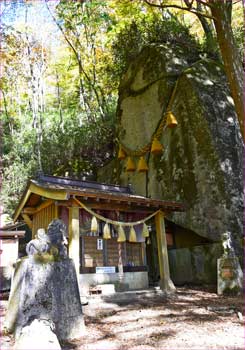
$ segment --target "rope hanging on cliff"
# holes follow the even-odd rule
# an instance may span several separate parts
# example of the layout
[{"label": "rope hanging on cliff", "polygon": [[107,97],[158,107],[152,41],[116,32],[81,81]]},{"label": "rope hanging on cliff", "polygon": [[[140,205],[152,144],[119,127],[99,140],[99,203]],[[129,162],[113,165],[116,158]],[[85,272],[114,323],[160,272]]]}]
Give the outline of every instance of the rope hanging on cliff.
[{"label": "rope hanging on cliff", "polygon": [[145,155],[147,153],[151,151],[152,145],[154,141],[155,140],[160,138],[164,130],[165,130],[171,123],[172,127],[177,125],[177,122],[171,110],[176,93],[179,81],[179,79],[178,79],[175,84],[174,88],[167,106],[166,113],[164,114],[163,115],[158,124],[155,131],[152,136],[151,141],[139,149],[135,150],[132,150],[126,146],[121,142],[118,139],[119,147],[120,145],[119,152],[119,159],[123,159],[127,156],[132,157],[141,157]]}]

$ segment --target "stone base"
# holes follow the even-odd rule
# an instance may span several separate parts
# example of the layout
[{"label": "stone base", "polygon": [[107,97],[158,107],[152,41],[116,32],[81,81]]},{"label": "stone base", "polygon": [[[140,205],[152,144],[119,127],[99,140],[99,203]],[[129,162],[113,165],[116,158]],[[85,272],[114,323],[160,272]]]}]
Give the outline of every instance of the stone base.
[{"label": "stone base", "polygon": [[5,329],[11,333],[15,334],[16,340],[21,333],[23,328],[28,326],[35,320],[42,320],[54,322],[55,327],[55,333],[59,340],[78,338],[84,334],[84,324],[77,280],[74,264],[71,259],[64,259],[59,261],[47,262],[34,257],[24,258],[17,264],[12,285],[5,322]]},{"label": "stone base", "polygon": [[217,260],[217,293],[218,295],[227,294],[238,294],[242,293],[243,287],[243,274],[239,261],[237,257],[231,257],[223,256]]},{"label": "stone base", "polygon": [[172,294],[176,292],[176,289],[171,279],[170,278],[168,279],[164,279],[160,280],[159,284],[160,288],[162,291],[163,292],[167,294]]},{"label": "stone base", "polygon": [[24,350],[22,349],[29,350],[61,350],[59,342],[52,328],[52,324],[50,322],[42,320],[35,320],[28,326],[24,327],[21,331],[21,333],[15,343],[14,350]]},{"label": "stone base", "polygon": [[115,292],[131,290],[147,289],[149,285],[148,280],[148,271],[139,271],[137,272],[124,272],[122,281],[120,277],[119,273],[112,273],[108,274],[104,273],[98,274],[99,273],[81,274],[79,276],[79,286],[81,295],[89,295],[89,289],[95,286],[110,285],[114,285]]}]

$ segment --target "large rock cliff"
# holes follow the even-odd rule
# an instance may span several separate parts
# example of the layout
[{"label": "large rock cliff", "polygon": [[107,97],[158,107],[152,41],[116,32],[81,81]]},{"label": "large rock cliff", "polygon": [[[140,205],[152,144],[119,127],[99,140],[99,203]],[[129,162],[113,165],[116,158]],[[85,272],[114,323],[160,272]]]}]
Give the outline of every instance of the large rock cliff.
[{"label": "large rock cliff", "polygon": [[136,193],[166,200],[177,200],[186,203],[186,211],[182,213],[176,213],[168,217],[172,221],[178,224],[214,241],[219,241],[222,233],[228,230],[232,232],[233,237],[237,244],[243,232],[243,144],[234,108],[222,66],[209,59],[202,59],[190,64],[180,47],[173,49],[170,45],[153,45],[144,49],[139,57],[131,64],[120,85],[118,105],[118,138],[120,143],[132,150],[139,150],[150,141],[169,105],[179,124],[175,129],[164,128],[160,140],[164,147],[164,152],[159,156],[153,156],[150,152],[145,156],[148,161],[149,169],[147,174],[136,172],[128,174],[125,170],[125,163],[116,159],[106,168],[101,170],[99,179],[124,184],[131,183]]}]

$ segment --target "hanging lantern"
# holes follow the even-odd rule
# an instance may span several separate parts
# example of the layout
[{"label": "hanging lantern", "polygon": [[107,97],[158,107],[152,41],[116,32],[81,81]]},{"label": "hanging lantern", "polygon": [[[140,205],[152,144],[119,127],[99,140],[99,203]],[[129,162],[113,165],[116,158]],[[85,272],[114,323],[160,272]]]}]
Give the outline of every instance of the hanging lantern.
[{"label": "hanging lantern", "polygon": [[121,145],[120,145],[118,153],[118,159],[121,160],[125,159],[126,157],[126,153],[122,147]]},{"label": "hanging lantern", "polygon": [[148,236],[146,244],[149,245],[151,244],[150,236],[149,238]]},{"label": "hanging lantern", "polygon": [[167,114],[167,119],[166,123],[167,127],[172,128],[176,127],[178,123],[174,115],[171,111],[168,111]]},{"label": "hanging lantern", "polygon": [[137,239],[135,230],[133,226],[131,226],[129,236],[129,242],[137,242]]},{"label": "hanging lantern", "polygon": [[159,140],[156,138],[154,138],[152,144],[151,149],[151,153],[154,154],[161,154],[163,150],[163,147]]},{"label": "hanging lantern", "polygon": [[143,156],[141,156],[139,161],[138,164],[137,171],[140,172],[147,172],[148,170],[148,166]]},{"label": "hanging lantern", "polygon": [[91,232],[97,232],[98,228],[98,224],[97,220],[95,216],[93,216],[91,223]]},{"label": "hanging lantern", "polygon": [[128,157],[126,168],[126,171],[129,172],[134,172],[136,168],[134,163],[131,157]]},{"label": "hanging lantern", "polygon": [[107,222],[104,226],[103,231],[103,238],[106,239],[111,239],[111,235],[110,228],[108,223]]},{"label": "hanging lantern", "polygon": [[146,237],[145,238],[149,237],[149,231],[148,227],[144,222],[142,233],[142,237]]},{"label": "hanging lantern", "polygon": [[126,237],[125,232],[122,226],[120,224],[118,231],[118,237],[117,242],[124,242],[126,241]]}]

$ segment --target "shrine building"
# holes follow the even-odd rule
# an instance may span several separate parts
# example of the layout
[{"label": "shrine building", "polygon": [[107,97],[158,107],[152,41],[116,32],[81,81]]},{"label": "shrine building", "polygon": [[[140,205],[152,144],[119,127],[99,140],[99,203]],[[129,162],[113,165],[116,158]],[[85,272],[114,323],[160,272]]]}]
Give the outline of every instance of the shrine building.
[{"label": "shrine building", "polygon": [[148,288],[148,264],[146,256],[146,247],[150,243],[152,235],[156,235],[159,270],[159,283],[162,290],[171,291],[175,288],[170,278],[167,248],[167,240],[164,220],[165,214],[178,211],[183,211],[185,207],[180,203],[149,198],[133,194],[131,188],[88,181],[83,181],[62,177],[41,175],[37,180],[30,180],[14,213],[14,221],[24,220],[32,231],[32,237],[34,238],[39,228],[47,229],[50,222],[56,218],[63,220],[67,228],[68,252],[69,257],[73,259],[76,269],[81,292],[86,293],[99,286],[105,287],[109,285],[115,285],[115,291]]}]

